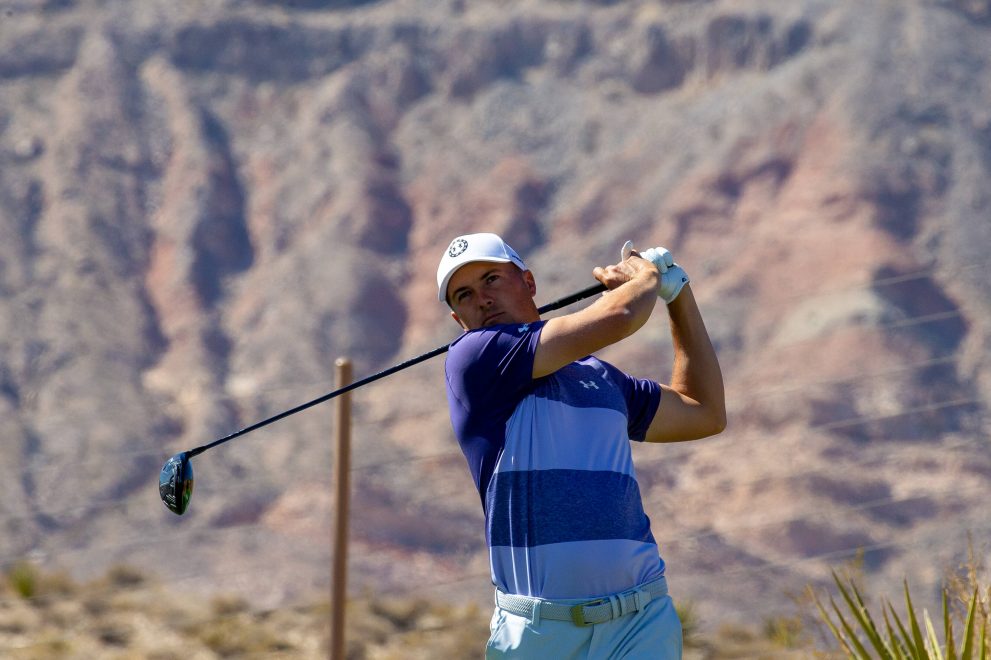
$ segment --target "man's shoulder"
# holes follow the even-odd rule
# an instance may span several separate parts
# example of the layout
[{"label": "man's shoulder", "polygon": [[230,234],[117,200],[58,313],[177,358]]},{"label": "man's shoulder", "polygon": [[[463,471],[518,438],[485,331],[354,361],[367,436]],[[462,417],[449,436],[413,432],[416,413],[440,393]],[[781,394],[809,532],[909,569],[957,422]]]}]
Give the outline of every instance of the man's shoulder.
[{"label": "man's shoulder", "polygon": [[520,338],[538,331],[545,321],[540,321],[531,323],[502,324],[466,331],[452,342],[449,347],[449,352],[477,352],[494,345],[514,345]]},{"label": "man's shoulder", "polygon": [[587,374],[593,372],[599,373],[602,377],[613,377],[616,375],[625,375],[625,372],[611,364],[598,358],[593,355],[589,355],[572,363],[567,367],[572,374]]},{"label": "man's shoulder", "polygon": [[534,355],[541,322],[530,323],[497,325],[466,332],[451,343],[445,365],[445,370],[449,386],[475,393],[490,393],[495,390],[508,390],[515,391],[531,382]]}]

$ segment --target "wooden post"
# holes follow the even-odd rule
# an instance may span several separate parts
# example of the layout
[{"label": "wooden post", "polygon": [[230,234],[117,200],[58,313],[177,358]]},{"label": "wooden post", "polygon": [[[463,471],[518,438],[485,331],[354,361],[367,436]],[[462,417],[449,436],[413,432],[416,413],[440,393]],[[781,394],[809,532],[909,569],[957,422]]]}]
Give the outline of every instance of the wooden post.
[{"label": "wooden post", "polygon": [[[331,611],[331,627],[329,649],[330,660],[344,660],[346,651],[345,638],[345,617],[347,590],[347,560],[348,548],[350,433],[351,422],[350,393],[345,393],[336,398],[336,419],[335,436],[336,440],[335,467],[335,521],[333,535],[333,541]],[[336,367],[336,385],[338,389],[350,385],[352,377],[351,362],[345,358],[338,358],[335,363]]]}]

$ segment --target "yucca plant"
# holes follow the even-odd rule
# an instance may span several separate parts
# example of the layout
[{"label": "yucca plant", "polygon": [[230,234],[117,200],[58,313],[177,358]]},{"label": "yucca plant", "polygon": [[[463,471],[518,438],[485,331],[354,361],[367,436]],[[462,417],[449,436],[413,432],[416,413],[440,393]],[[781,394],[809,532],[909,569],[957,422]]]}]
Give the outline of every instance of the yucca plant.
[{"label": "yucca plant", "polygon": [[958,641],[955,636],[947,586],[941,589],[943,641],[942,646],[928,611],[923,610],[921,626],[910,592],[908,582],[904,583],[906,619],[903,623],[890,601],[881,600],[882,628],[871,615],[853,578],[849,577],[844,581],[833,571],[832,576],[845,605],[846,614],[831,595],[829,599],[830,613],[810,586],[809,591],[821,617],[847,656],[858,660],[877,658],[884,660],[988,660],[991,649],[991,642],[988,638],[989,618],[988,601],[991,596],[991,588],[983,597],[979,586],[975,583],[968,599],[962,634]]}]

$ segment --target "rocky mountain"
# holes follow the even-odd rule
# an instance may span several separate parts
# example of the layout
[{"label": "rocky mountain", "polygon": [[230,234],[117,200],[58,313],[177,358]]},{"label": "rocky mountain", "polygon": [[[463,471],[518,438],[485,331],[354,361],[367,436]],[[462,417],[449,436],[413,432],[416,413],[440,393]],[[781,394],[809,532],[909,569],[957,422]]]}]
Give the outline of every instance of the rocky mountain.
[{"label": "rocky mountain", "polygon": [[[482,229],[500,232],[524,255],[537,277],[539,303],[590,285],[592,266],[614,262],[623,240],[666,245],[689,273],[722,362],[730,410],[729,429],[718,438],[682,445],[635,448],[640,481],[676,598],[695,604],[704,622],[753,621],[791,609],[790,595],[858,557],[870,581],[891,592],[906,578],[926,591],[991,531],[985,500],[991,479],[987,425],[991,393],[991,288],[986,272],[991,233],[991,4],[986,0],[841,1],[693,0],[320,1],[6,0],[0,23],[0,454],[7,477],[0,481],[0,557],[5,564],[24,557],[86,577],[120,562],[155,571],[177,590],[243,594],[268,607],[324,593],[328,583],[332,409],[319,406],[195,458],[196,490],[189,513],[179,519],[161,506],[154,482],[164,459],[332,390],[334,359],[348,355],[360,377],[450,341],[458,332],[434,297],[436,262],[453,235]],[[447,420],[440,358],[355,392],[351,591],[490,602],[480,507]],[[663,308],[648,327],[602,356],[636,374],[665,380],[671,355]]]}]

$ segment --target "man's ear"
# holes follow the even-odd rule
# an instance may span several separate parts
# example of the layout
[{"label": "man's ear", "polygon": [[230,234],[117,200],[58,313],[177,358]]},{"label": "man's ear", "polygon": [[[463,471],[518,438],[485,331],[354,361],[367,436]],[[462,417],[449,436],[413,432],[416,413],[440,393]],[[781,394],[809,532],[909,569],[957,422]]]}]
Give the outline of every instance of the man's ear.
[{"label": "man's ear", "polygon": [[467,326],[464,324],[454,311],[450,312],[452,318],[462,329],[463,331],[467,332],[468,330]]},{"label": "man's ear", "polygon": [[531,297],[534,297],[536,294],[536,287],[535,280],[531,271],[528,270],[523,272],[523,277],[528,287]]}]

